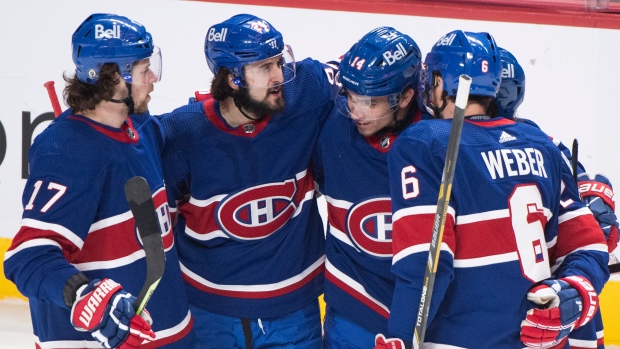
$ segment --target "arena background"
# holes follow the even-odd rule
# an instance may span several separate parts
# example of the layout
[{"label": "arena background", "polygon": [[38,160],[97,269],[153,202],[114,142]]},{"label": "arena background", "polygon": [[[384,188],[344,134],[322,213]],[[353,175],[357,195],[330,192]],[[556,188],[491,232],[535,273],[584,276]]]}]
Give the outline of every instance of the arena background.
[{"label": "arena background", "polygon": [[[22,209],[21,195],[27,174],[27,152],[32,140],[49,122],[53,114],[43,83],[52,79],[57,83],[56,90],[60,96],[63,88],[62,73],[72,71],[70,38],[76,27],[91,13],[102,12],[124,15],[144,24],[153,35],[155,43],[163,49],[163,80],[155,86],[150,106],[153,114],[163,113],[185,103],[195,90],[208,88],[212,76],[206,64],[203,49],[204,37],[209,26],[238,13],[251,13],[266,19],[284,35],[286,42],[292,45],[297,61],[309,56],[324,61],[337,58],[365,33],[378,26],[389,25],[412,36],[425,54],[443,34],[455,29],[491,32],[500,46],[510,50],[524,68],[527,79],[526,98],[519,110],[519,116],[533,119],[549,134],[570,145],[575,137],[579,140],[579,160],[593,173],[604,173],[619,187],[620,182],[618,102],[620,98],[620,2],[600,0],[503,0],[487,1],[326,0],[185,1],[177,0],[119,0],[97,1],[62,0],[4,1],[0,7],[0,174],[0,254],[2,258],[18,228]],[[620,276],[614,275],[601,295],[606,344],[620,344]],[[0,272],[0,299],[23,298]],[[608,8],[587,9],[597,3]]]}]

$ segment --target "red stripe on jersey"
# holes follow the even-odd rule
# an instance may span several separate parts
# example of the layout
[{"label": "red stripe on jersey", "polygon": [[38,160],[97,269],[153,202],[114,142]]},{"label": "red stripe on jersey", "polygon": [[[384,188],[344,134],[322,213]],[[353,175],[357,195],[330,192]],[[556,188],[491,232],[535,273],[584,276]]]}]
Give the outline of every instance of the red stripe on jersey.
[{"label": "red stripe on jersey", "polygon": [[389,318],[389,312],[379,306],[364,295],[360,293],[332,274],[327,270],[325,272],[325,277],[339,288],[348,294],[377,313],[381,316],[387,319]]},{"label": "red stripe on jersey", "polygon": [[307,284],[322,273],[325,269],[324,263],[320,263],[322,264],[302,279],[290,285],[277,289],[266,291],[251,291],[252,285],[248,285],[248,291],[238,291],[217,289],[203,284],[193,279],[183,272],[183,279],[192,286],[204,292],[232,298],[257,299],[263,299],[277,297],[294,291],[301,288]]},{"label": "red stripe on jersey", "polygon": [[101,261],[114,260],[131,255],[133,253],[142,249],[139,243],[136,235],[134,219],[132,218],[127,220],[89,233],[85,240],[81,251],[78,251],[68,257],[69,263],[84,263],[94,261]]},{"label": "red stripe on jersey", "polygon": [[[209,99],[204,102],[203,106],[207,119],[220,130],[226,133],[237,136],[252,138],[259,134],[268,124],[271,116],[267,116],[258,122],[252,122],[232,128],[216,113],[214,106],[214,99]],[[250,129],[251,126],[251,131],[245,131]]]},{"label": "red stripe on jersey", "polygon": [[186,226],[190,229],[198,234],[206,234],[211,232],[220,230],[216,220],[214,212],[220,200],[211,203],[204,207],[200,207],[190,203],[191,202],[186,202],[180,205],[178,209],[180,214],[184,216],[186,220]]},{"label": "red stripe on jersey", "polygon": [[557,259],[565,256],[581,247],[597,244],[606,245],[605,237],[602,233],[598,224],[592,215],[588,214],[578,216],[569,220],[560,223],[558,227],[558,240],[554,246],[549,249],[549,256],[551,261],[551,265],[555,264]]},{"label": "red stripe on jersey", "polygon": [[487,220],[456,226],[456,250],[453,250],[455,254],[454,259],[469,259],[496,255],[513,252],[517,251],[517,246],[510,218],[498,218],[500,219]]},{"label": "red stripe on jersey", "polygon": [[[407,248],[413,246],[430,243],[432,235],[434,219],[435,214],[415,214],[417,215],[404,216],[397,220],[393,225],[392,239],[393,253],[395,255]],[[452,216],[448,214],[446,220],[442,242],[446,244],[453,251],[455,251],[454,220]]]},{"label": "red stripe on jersey", "polygon": [[503,118],[496,118],[496,120],[489,121],[483,120],[476,120],[466,119],[463,121],[482,127],[493,127],[507,125],[513,124],[516,123],[512,120],[507,119]]},{"label": "red stripe on jersey", "polygon": [[159,348],[166,345],[176,342],[183,338],[188,334],[189,334],[193,327],[194,321],[193,317],[191,317],[187,325],[178,332],[172,335],[158,340],[157,338],[154,340],[145,344],[140,345],[139,349],[150,349]]},{"label": "red stripe on jersey", "polygon": [[65,257],[69,254],[74,253],[79,250],[77,246],[63,236],[53,231],[49,230],[43,230],[27,226],[22,226],[11,242],[11,244],[7,252],[9,252],[17,248],[21,244],[35,239],[42,238],[48,239],[54,241],[60,245]]},{"label": "red stripe on jersey", "polygon": [[337,207],[333,205],[328,202],[327,204],[328,216],[328,220],[331,225],[335,228],[345,233],[346,233],[346,227],[345,223],[348,210],[343,208]]}]

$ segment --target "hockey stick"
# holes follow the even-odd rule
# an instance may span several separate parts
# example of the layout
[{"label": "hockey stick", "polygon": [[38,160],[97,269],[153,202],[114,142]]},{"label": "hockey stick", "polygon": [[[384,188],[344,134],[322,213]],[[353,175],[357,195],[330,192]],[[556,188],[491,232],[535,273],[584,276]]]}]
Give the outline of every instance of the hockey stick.
[{"label": "hockey stick", "polygon": [[578,142],[576,138],[575,138],[572,145],[571,158],[571,163],[573,174],[574,179],[578,186],[578,176],[577,172],[578,168]]},{"label": "hockey stick", "polygon": [[55,117],[58,117],[62,112],[62,110],[59,103],[58,97],[56,93],[54,85],[54,81],[49,81],[43,84],[46,89],[54,112]]},{"label": "hockey stick", "polygon": [[443,235],[455,169],[464,119],[464,115],[468,100],[470,87],[472,81],[470,77],[464,74],[459,77],[459,81],[455,104],[455,109],[451,127],[446,155],[433,226],[433,230],[425,273],[420,302],[418,309],[416,324],[414,331],[413,346],[416,349],[422,348],[434,285],[435,278],[437,270],[437,266]]},{"label": "hockey stick", "polygon": [[150,189],[145,179],[139,176],[136,176],[129,179],[125,185],[125,195],[131,211],[134,217],[136,227],[140,236],[145,254],[146,263],[147,269],[145,282],[134,304],[135,314],[140,314],[156,288],[163,275],[165,267],[165,254],[162,241],[160,224],[155,209]]},{"label": "hockey stick", "polygon": [[[573,174],[575,181],[579,187],[578,174],[577,176],[578,164],[578,142],[576,138],[575,138],[572,145],[571,158],[571,163]],[[615,273],[620,272],[620,263],[615,263],[617,264],[612,264],[608,265],[608,269],[610,273]],[[611,259],[613,255],[610,252],[610,257]]]}]

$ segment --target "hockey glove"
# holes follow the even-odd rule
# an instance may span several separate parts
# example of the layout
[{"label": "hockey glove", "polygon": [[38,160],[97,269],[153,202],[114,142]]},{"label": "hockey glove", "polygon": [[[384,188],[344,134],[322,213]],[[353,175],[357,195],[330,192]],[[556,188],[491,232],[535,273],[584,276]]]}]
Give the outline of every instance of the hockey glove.
[{"label": "hockey glove", "polygon": [[106,348],[120,348],[124,349],[137,348],[145,340],[150,341],[156,337],[150,326],[152,322],[147,311],[143,310],[142,315],[136,315],[133,306],[136,298],[122,289],[121,285],[110,279],[96,279],[81,287],[77,291],[77,298],[71,309],[71,323],[77,330],[90,332],[92,336]]},{"label": "hockey glove", "polygon": [[405,349],[405,345],[403,341],[402,340],[398,338],[394,338],[386,339],[384,335],[382,334],[377,334],[375,338],[375,345],[374,349]]},{"label": "hockey glove", "polygon": [[588,322],[598,309],[598,297],[592,285],[587,279],[577,276],[572,276],[556,280],[545,280],[531,288],[527,295],[528,300],[544,307],[531,309],[527,313],[526,318],[521,323],[521,340],[527,347],[536,348],[550,348],[562,342],[570,332]]},{"label": "hockey glove", "polygon": [[605,235],[608,247],[608,252],[612,252],[617,246],[619,238],[618,231],[619,224],[615,212],[615,205],[613,189],[609,180],[603,174],[597,174],[592,180],[586,172],[579,175],[579,191],[585,204],[589,207],[593,215],[599,224]]}]

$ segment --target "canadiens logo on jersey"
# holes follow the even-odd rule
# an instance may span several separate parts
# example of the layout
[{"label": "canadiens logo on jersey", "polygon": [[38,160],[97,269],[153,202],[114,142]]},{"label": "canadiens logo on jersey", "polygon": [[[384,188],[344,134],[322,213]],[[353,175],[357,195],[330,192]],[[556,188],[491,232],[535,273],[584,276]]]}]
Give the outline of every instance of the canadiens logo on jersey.
[{"label": "canadiens logo on jersey", "polygon": [[230,237],[241,240],[253,240],[265,238],[284,226],[298,208],[299,200],[295,198],[298,191],[298,184],[296,179],[291,179],[283,182],[271,183],[249,188],[226,197],[219,202],[216,212],[219,228]]},{"label": "canadiens logo on jersey", "polygon": [[[167,251],[172,247],[174,240],[172,232],[172,225],[170,211],[167,201],[167,195],[166,197],[165,187],[162,187],[155,193],[153,199],[155,207],[155,211],[159,222],[162,234],[162,239],[164,250]],[[142,246],[141,238],[136,226],[135,233],[136,237]]]},{"label": "canadiens logo on jersey", "polygon": [[380,258],[392,258],[392,227],[391,204],[390,198],[383,197],[370,199],[357,203],[350,208],[347,214],[346,223],[347,233],[354,244],[357,248],[372,256]]}]

